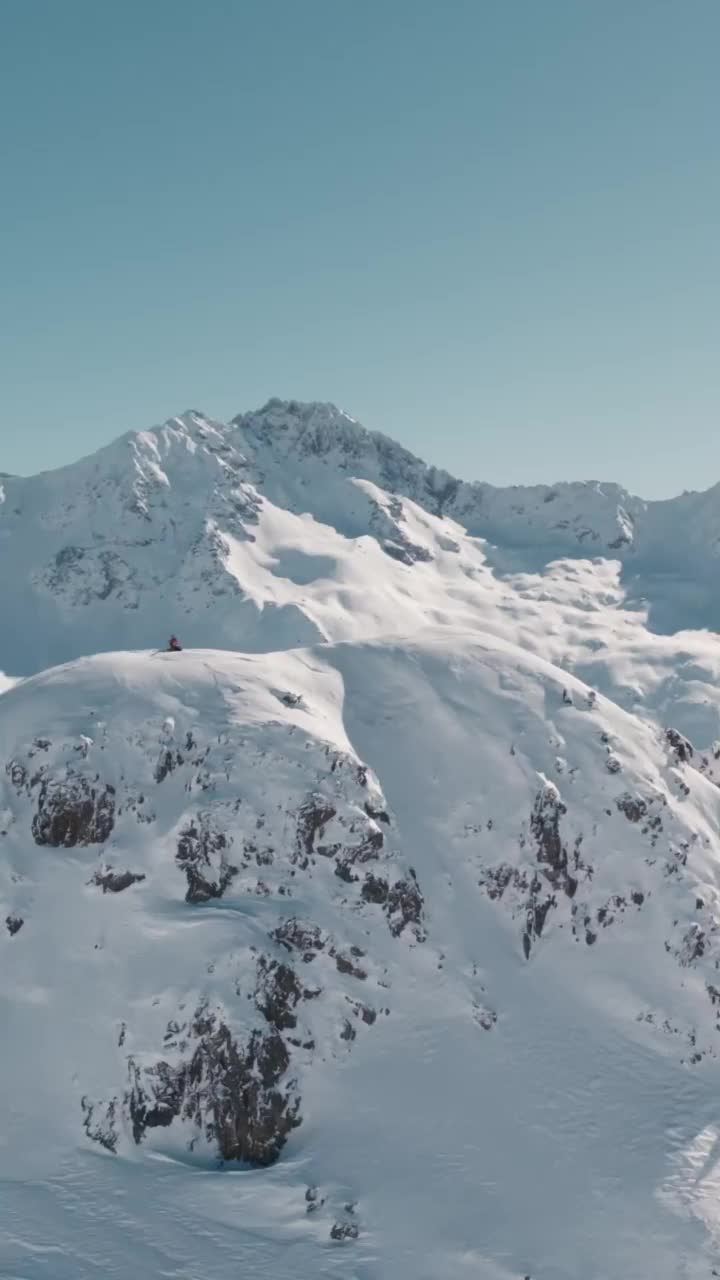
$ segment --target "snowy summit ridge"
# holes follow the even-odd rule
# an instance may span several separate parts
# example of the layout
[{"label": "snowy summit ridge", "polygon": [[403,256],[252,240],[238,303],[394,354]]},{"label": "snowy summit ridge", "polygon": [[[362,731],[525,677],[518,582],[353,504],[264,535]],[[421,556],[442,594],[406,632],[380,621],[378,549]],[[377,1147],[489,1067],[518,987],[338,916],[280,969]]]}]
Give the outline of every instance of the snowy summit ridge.
[{"label": "snowy summit ridge", "polygon": [[[484,542],[483,562],[504,575],[543,574],[549,565],[567,557],[584,562],[599,556],[618,565],[618,581],[625,600],[647,610],[649,626],[658,633],[720,624],[716,579],[720,526],[718,490],[647,504],[616,486],[593,483],[504,489],[461,481],[424,463],[386,437],[366,430],[332,405],[272,400],[261,410],[222,425],[193,410],[150,431],[131,433],[77,464],[29,478],[9,478],[2,483],[0,589],[18,625],[0,637],[0,668],[22,675],[70,657],[129,643],[152,646],[161,630],[181,630],[189,642],[261,650],[358,634],[347,607],[336,600],[344,624],[318,620],[311,582],[347,576],[352,552],[368,553],[367,537],[389,557],[427,563],[426,577],[439,569],[435,592],[447,590],[446,561],[436,555],[438,532],[445,549],[458,537],[429,527],[433,518]],[[303,541],[318,547],[325,574],[312,574],[312,555],[299,567]],[[417,618],[410,606],[398,615],[398,625],[416,626]],[[334,550],[326,555],[323,528],[329,529]],[[282,557],[287,546],[297,571]]]},{"label": "snowy summit ridge", "polygon": [[[7,1105],[0,1150],[0,1271],[21,1280],[185,1277],[296,1280],[707,1280],[720,1270],[720,669],[713,573],[720,534],[718,491],[649,504],[605,483],[503,489],[456,480],[327,404],[274,401],[225,425],[193,410],[54,473],[1,479],[0,581],[6,620],[0,639],[0,817],[0,975],[4,1045],[0,1076]],[[183,653],[158,651],[171,630],[181,636]]]}]

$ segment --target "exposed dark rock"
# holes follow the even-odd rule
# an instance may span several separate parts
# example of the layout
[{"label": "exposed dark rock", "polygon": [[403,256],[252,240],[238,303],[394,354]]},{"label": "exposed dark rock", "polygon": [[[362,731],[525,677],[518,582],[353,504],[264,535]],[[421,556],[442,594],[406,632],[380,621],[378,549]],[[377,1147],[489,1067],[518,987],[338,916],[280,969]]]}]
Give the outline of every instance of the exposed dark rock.
[{"label": "exposed dark rock", "polygon": [[5,921],[8,932],[11,936],[16,935],[22,928],[24,924],[24,918],[12,914],[7,916]]},{"label": "exposed dark rock", "polygon": [[172,1019],[168,1022],[164,1038],[164,1046],[167,1047],[179,1048],[183,1051],[187,1046],[187,1038],[184,1033],[188,1030],[187,1022],[179,1023],[176,1019]]},{"label": "exposed dark rock", "polygon": [[312,1214],[318,1211],[325,1203],[325,1197],[321,1196],[318,1186],[312,1186],[307,1188],[305,1195],[306,1209],[306,1214]]},{"label": "exposed dark rock", "polygon": [[384,809],[376,807],[367,800],[364,806],[366,814],[373,820],[382,822],[389,826],[390,818],[388,812]]},{"label": "exposed dark rock", "polygon": [[377,1011],[371,1007],[358,1001],[347,999],[352,1008],[355,1017],[361,1019],[366,1025],[370,1026],[374,1025],[377,1019]]},{"label": "exposed dark rock", "polygon": [[351,864],[344,860],[336,862],[335,869],[336,876],[347,883],[352,884],[356,882],[358,878],[353,872]]},{"label": "exposed dark rock", "polygon": [[389,891],[389,885],[387,880],[372,873],[367,873],[362,887],[361,894],[363,899],[368,902],[383,905],[387,902]]},{"label": "exposed dark rock", "polygon": [[354,978],[363,981],[367,979],[367,972],[350,957],[338,952],[333,952],[337,969],[340,973]]},{"label": "exposed dark rock", "polygon": [[[339,847],[335,846],[329,851],[336,856],[336,874],[341,878],[349,882],[356,880],[354,869],[358,866],[377,859],[384,845],[384,836],[381,830],[373,823],[367,827],[361,840],[353,845]],[[323,848],[319,848],[318,853],[327,853]]]},{"label": "exposed dark rock", "polygon": [[[308,866],[316,851],[315,844],[317,838],[323,836],[327,825],[336,815],[336,810],[320,796],[311,796],[300,808],[297,819],[295,861],[305,868]],[[337,845],[329,854],[322,850],[328,856],[332,856],[336,851]]]},{"label": "exposed dark rock", "polygon": [[[613,924],[617,916],[624,914],[627,904],[625,897],[616,894],[611,896],[607,903],[600,907],[597,911],[596,916],[598,924],[606,928]],[[644,900],[641,894],[641,900]]]},{"label": "exposed dark rock", "polygon": [[539,896],[542,888],[541,882],[537,876],[532,881],[530,896],[527,907],[525,929],[522,940],[525,958],[529,960],[533,939],[541,937],[549,911],[557,905],[557,899],[553,893],[542,898]]},{"label": "exposed dark rock", "polygon": [[320,929],[315,925],[303,923],[295,918],[291,918],[282,922],[272,934],[275,941],[289,951],[297,951],[305,962],[310,962],[325,948],[327,940]]},{"label": "exposed dark rock", "polygon": [[134,873],[129,870],[118,872],[108,869],[104,871],[97,870],[91,879],[90,883],[102,888],[103,892],[120,893],[132,885],[143,881],[147,878],[144,873]]},{"label": "exposed dark rock", "polygon": [[230,842],[225,833],[214,829],[206,815],[200,815],[197,821],[193,821],[180,833],[175,862],[185,873],[188,887],[186,895],[187,902],[196,904],[222,897],[237,873],[237,868],[227,861],[226,852]]},{"label": "exposed dark rock", "polygon": [[645,800],[639,797],[633,797],[629,793],[625,793],[616,799],[616,805],[619,811],[623,813],[630,822],[637,823],[646,817],[648,813],[648,806]]},{"label": "exposed dark rock", "polygon": [[673,751],[678,762],[681,763],[689,763],[692,759],[694,755],[694,749],[690,741],[686,738],[677,730],[673,728],[668,728],[665,733],[666,740]]},{"label": "exposed dark rock", "polygon": [[159,784],[163,782],[167,776],[179,766],[184,763],[184,758],[180,751],[171,747],[165,747],[161,752],[154,773],[155,781]]},{"label": "exposed dark rock", "polygon": [[543,874],[553,887],[561,890],[570,898],[574,897],[577,888],[578,880],[568,871],[568,852],[560,834],[560,819],[566,814],[567,810],[555,787],[549,784],[537,793],[530,821],[530,829],[537,845],[537,859],[543,866]]},{"label": "exposed dark rock", "polygon": [[307,1051],[313,1051],[316,1047],[316,1042],[312,1037],[304,1041],[298,1038],[287,1036],[287,1043],[293,1047],[303,1049]]},{"label": "exposed dark rock", "polygon": [[[529,958],[534,941],[542,936],[549,915],[558,905],[558,891],[571,900],[576,896],[581,871],[590,876],[593,870],[585,866],[581,856],[582,836],[578,836],[569,850],[561,835],[561,820],[568,811],[553,783],[547,783],[536,795],[529,823],[530,832],[536,847],[536,857],[539,868],[537,872],[507,863],[483,869],[478,882],[491,900],[500,900],[510,890],[513,911],[522,912],[524,922],[522,944],[525,957]],[[522,835],[519,846],[525,848],[527,840]]]},{"label": "exposed dark rock", "polygon": [[515,868],[508,864],[501,864],[496,867],[483,869],[479,882],[480,886],[484,889],[489,899],[493,901],[501,899],[508,887],[518,892],[527,892],[529,885],[527,872],[521,868]]},{"label": "exposed dark rock", "polygon": [[88,1138],[113,1154],[116,1152],[118,1139],[117,1118],[117,1099],[113,1099],[106,1107],[103,1116],[99,1121],[95,1119],[96,1106],[84,1096],[81,1100],[81,1107],[83,1114],[83,1127]]},{"label": "exposed dark rock", "polygon": [[27,790],[28,778],[27,770],[23,764],[13,759],[6,765],[5,770],[7,776],[18,794],[21,794]]},{"label": "exposed dark rock", "polygon": [[681,947],[675,952],[682,966],[688,967],[705,954],[706,946],[706,934],[699,924],[694,923],[689,928],[683,938]]},{"label": "exposed dark rock", "polygon": [[130,1063],[130,1085],[125,1101],[136,1143],[140,1143],[149,1128],[169,1125],[177,1117],[192,1121],[209,1142],[215,1143],[223,1160],[241,1161],[264,1167],[276,1161],[292,1129],[300,1124],[299,1101],[292,1082],[283,1089],[279,1084],[289,1065],[289,1054],[280,1034],[273,1027],[264,1033],[254,1032],[245,1047],[239,1045],[222,1019],[202,1008],[193,1019],[192,1036],[197,1045],[191,1057],[176,1067],[162,1061],[142,1071],[132,1059]]},{"label": "exposed dark rock", "polygon": [[340,1032],[340,1038],[345,1041],[352,1042],[356,1037],[356,1031],[348,1019],[344,1019],[342,1028]]},{"label": "exposed dark rock", "polygon": [[397,937],[409,926],[419,941],[423,941],[426,935],[423,925],[424,901],[414,871],[410,868],[407,878],[398,881],[390,887],[386,904],[386,910],[391,933]]},{"label": "exposed dark rock", "polygon": [[295,972],[290,966],[273,960],[268,961],[264,956],[258,960],[257,981],[255,997],[256,1006],[268,1022],[279,1031],[294,1028],[298,1022],[294,1009],[303,996],[303,990]]},{"label": "exposed dark rock", "polygon": [[390,538],[381,540],[380,544],[383,550],[389,557],[406,565],[412,565],[418,562],[428,562],[433,559],[432,554],[425,548],[404,539],[402,541]]},{"label": "exposed dark rock", "polygon": [[291,709],[296,709],[305,710],[306,708],[302,695],[287,691],[284,692],[276,692],[275,695],[282,704]]},{"label": "exposed dark rock", "polygon": [[330,1238],[334,1241],[339,1242],[352,1240],[356,1240],[359,1235],[359,1229],[357,1223],[351,1222],[337,1222],[333,1224],[330,1233]]},{"label": "exposed dark rock", "polygon": [[181,1114],[186,1080],[184,1067],[175,1068],[162,1060],[144,1071],[148,1082],[152,1081],[151,1092],[145,1092],[142,1084],[143,1074],[133,1059],[129,1059],[130,1088],[125,1101],[132,1126],[134,1141],[140,1143],[147,1128],[168,1127],[175,1118]]},{"label": "exposed dark rock", "polygon": [[84,776],[69,773],[64,780],[50,782],[43,780],[40,787],[37,810],[32,821],[32,833],[36,843],[57,848],[81,846],[105,842],[113,832],[115,817],[115,789],[109,784],[103,787],[91,784]]},{"label": "exposed dark rock", "polygon": [[88,547],[66,546],[60,550],[45,568],[43,575],[46,587],[74,604],[88,605],[98,600],[105,600],[114,594],[118,600],[127,602],[128,586],[132,587],[135,575],[127,562],[114,552],[94,546]]}]

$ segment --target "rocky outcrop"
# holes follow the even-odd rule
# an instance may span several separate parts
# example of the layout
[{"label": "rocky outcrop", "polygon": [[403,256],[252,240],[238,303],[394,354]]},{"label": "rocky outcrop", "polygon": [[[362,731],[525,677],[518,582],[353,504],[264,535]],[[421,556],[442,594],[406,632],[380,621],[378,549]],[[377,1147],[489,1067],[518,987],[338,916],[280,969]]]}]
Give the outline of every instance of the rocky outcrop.
[{"label": "rocky outcrop", "polygon": [[42,591],[72,607],[85,607],[112,598],[126,608],[136,608],[142,591],[142,577],[116,549],[89,546],[66,545],[56,553],[51,561],[33,575],[33,581]]},{"label": "rocky outcrop", "polygon": [[354,882],[359,878],[357,868],[368,862],[377,860],[384,845],[384,835],[375,822],[367,821],[360,840],[350,845],[346,845],[337,850],[335,862],[335,872],[338,877],[349,882]]},{"label": "rocky outcrop", "polygon": [[104,893],[118,893],[122,892],[134,884],[144,881],[146,877],[144,873],[134,873],[128,870],[122,871],[116,871],[111,868],[95,872],[89,883],[101,888]]},{"label": "rocky outcrop", "polygon": [[255,1004],[268,1023],[278,1031],[282,1031],[294,1028],[297,1024],[297,1016],[294,1011],[295,1007],[304,995],[302,986],[294,970],[289,965],[261,956],[258,962],[255,996]]},{"label": "rocky outcrop", "polygon": [[639,823],[645,818],[648,812],[648,803],[641,797],[633,796],[628,793],[625,793],[616,799],[616,803],[618,810],[623,813],[628,820],[633,823]]},{"label": "rocky outcrop", "polygon": [[569,854],[560,832],[560,821],[568,811],[553,783],[546,783],[536,796],[530,820],[530,830],[536,845],[538,862],[542,868],[544,877],[554,889],[560,890],[570,898],[574,897],[578,886],[578,879],[569,868],[572,860],[576,871],[580,862],[578,846],[574,852],[574,860]]},{"label": "rocky outcrop", "polygon": [[391,933],[397,937],[408,927],[418,941],[424,941],[426,934],[423,920],[424,900],[414,871],[410,869],[407,876],[391,884],[386,878],[372,873],[367,873],[362,884],[362,896],[365,902],[382,906],[387,917]]},{"label": "rocky outcrop", "polygon": [[359,1229],[357,1223],[344,1221],[334,1223],[330,1231],[330,1239],[336,1242],[349,1241],[358,1239],[359,1235]]},{"label": "rocky outcrop", "polygon": [[372,512],[369,523],[370,530],[377,539],[383,551],[391,558],[409,567],[417,563],[428,563],[434,558],[428,548],[414,542],[403,527],[405,515],[401,501],[396,497],[391,497],[383,503],[375,499],[371,499]]},{"label": "rocky outcrop", "polygon": [[321,845],[317,847],[317,842],[323,838],[327,825],[336,815],[336,809],[319,794],[308,798],[298,811],[296,833],[296,845],[294,859],[303,869],[307,869],[316,852],[323,856],[333,856],[337,849],[337,845],[329,846]]},{"label": "rocky outcrop", "polygon": [[81,1100],[81,1108],[83,1116],[83,1127],[88,1138],[112,1154],[116,1153],[119,1139],[118,1118],[118,1100],[114,1099],[104,1108],[100,1108],[85,1096]]},{"label": "rocky outcrop", "polygon": [[352,977],[359,981],[365,981],[368,975],[366,970],[358,961],[362,959],[365,954],[359,947],[353,946],[349,949],[349,953],[345,953],[334,950],[331,953],[335,961],[337,971],[343,975]]},{"label": "rocky outcrop", "polygon": [[305,963],[311,962],[327,945],[327,936],[315,925],[303,922],[293,917],[282,921],[272,934],[273,939],[289,952],[298,952]]},{"label": "rocky outcrop", "polygon": [[306,964],[311,962],[324,950],[334,960],[337,972],[364,982],[367,978],[367,971],[359,962],[367,955],[358,945],[351,945],[345,950],[340,949],[315,925],[302,923],[293,917],[282,922],[270,936],[287,951],[297,953]]},{"label": "rocky outcrop", "polygon": [[690,967],[705,954],[708,944],[706,933],[699,923],[693,922],[682,937],[679,947],[671,948],[668,943],[668,949],[672,949],[682,967]]},{"label": "rocky outcrop", "polygon": [[631,823],[640,825],[641,835],[648,836],[651,847],[655,847],[663,828],[663,820],[662,813],[658,811],[666,807],[667,803],[665,796],[651,794],[647,796],[635,795],[626,792],[616,799],[616,807],[627,819]]},{"label": "rocky outcrop", "polygon": [[424,901],[415,873],[411,867],[406,878],[397,881],[390,886],[386,904],[386,912],[391,933],[397,938],[406,928],[413,933],[418,941],[422,941],[426,937],[423,922]]},{"label": "rocky outcrop", "polygon": [[[582,840],[579,836],[569,848],[562,834],[561,821],[568,811],[555,785],[547,780],[536,794],[528,826],[534,852],[534,866],[513,866],[507,863],[483,868],[479,880],[480,886],[491,901],[499,901],[507,895],[514,911],[523,919],[522,945],[525,958],[529,959],[534,942],[542,936],[549,916],[563,898],[574,899],[578,889],[580,873],[588,874],[580,853]],[[524,835],[519,843],[522,851],[529,842]]]},{"label": "rocky outcrop", "polygon": [[677,730],[673,728],[668,728],[665,733],[665,739],[673,754],[677,763],[683,764],[692,762],[694,755],[694,749],[689,740]]},{"label": "rocky outcrop", "polygon": [[175,861],[185,874],[187,882],[186,902],[197,904],[222,897],[237,873],[237,867],[228,862],[227,853],[231,841],[223,831],[216,829],[208,815],[202,814],[190,821],[181,832],[178,839]]},{"label": "rocky outcrop", "polygon": [[40,784],[36,812],[32,820],[32,833],[36,844],[57,848],[89,845],[106,842],[113,831],[115,820],[115,788],[109,784],[103,785],[98,781],[91,783],[83,776],[68,772],[67,777],[59,780],[43,780]]},{"label": "rocky outcrop", "polygon": [[300,1124],[300,1101],[293,1081],[283,1081],[289,1065],[289,1053],[277,1028],[253,1032],[244,1046],[236,1040],[220,1014],[201,1006],[197,1011],[188,1030],[193,1052],[176,1066],[164,1060],[143,1069],[131,1058],[129,1065],[129,1087],[124,1099],[124,1109],[129,1118],[135,1143],[140,1143],[149,1129],[168,1126],[179,1117],[191,1122],[202,1138],[215,1147],[222,1159],[262,1166],[275,1162],[293,1129]]}]

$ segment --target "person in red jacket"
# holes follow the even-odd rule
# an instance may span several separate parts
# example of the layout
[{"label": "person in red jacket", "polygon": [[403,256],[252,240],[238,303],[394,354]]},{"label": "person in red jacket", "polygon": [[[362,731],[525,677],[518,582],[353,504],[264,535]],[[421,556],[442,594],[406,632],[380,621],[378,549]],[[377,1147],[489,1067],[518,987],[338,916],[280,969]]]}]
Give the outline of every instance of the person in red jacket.
[{"label": "person in red jacket", "polygon": [[168,646],[169,651],[178,652],[182,651],[182,647],[178,641],[176,636],[172,635],[170,638]]}]

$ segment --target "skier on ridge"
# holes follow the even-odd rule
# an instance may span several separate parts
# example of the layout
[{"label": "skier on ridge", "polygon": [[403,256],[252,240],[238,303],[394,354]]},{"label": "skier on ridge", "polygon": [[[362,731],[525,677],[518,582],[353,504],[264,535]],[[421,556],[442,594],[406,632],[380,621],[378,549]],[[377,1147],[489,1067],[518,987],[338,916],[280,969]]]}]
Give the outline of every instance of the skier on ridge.
[{"label": "skier on ridge", "polygon": [[176,635],[171,635],[168,644],[168,651],[174,652],[178,652],[182,651],[182,647],[177,639]]}]

